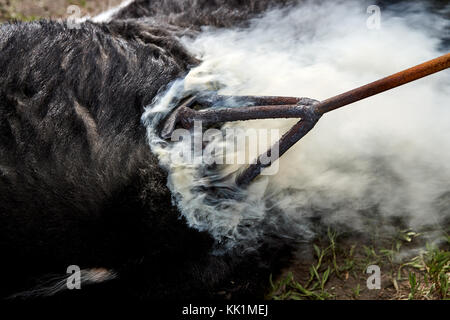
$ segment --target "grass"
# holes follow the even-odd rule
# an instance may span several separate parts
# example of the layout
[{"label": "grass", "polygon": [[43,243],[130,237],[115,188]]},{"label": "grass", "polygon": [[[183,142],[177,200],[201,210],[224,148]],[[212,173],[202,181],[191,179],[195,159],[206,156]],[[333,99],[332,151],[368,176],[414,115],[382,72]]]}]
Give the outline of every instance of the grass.
[{"label": "grass", "polygon": [[409,273],[410,293],[409,298],[415,298],[420,297],[429,298],[435,296],[440,299],[448,300],[450,297],[450,287],[449,283],[450,277],[450,252],[431,245],[428,245],[426,250],[425,250],[411,261],[410,266],[416,271],[410,271]]},{"label": "grass", "polygon": [[83,8],[86,8],[87,4],[87,0],[69,0],[69,4],[72,5],[77,5]]},{"label": "grass", "polygon": [[329,290],[325,288],[331,274],[333,273],[338,277],[340,273],[336,259],[336,242],[337,234],[328,229],[328,235],[329,245],[325,248],[321,248],[315,244],[313,246],[315,253],[315,263],[310,266],[309,273],[309,279],[303,284],[295,280],[291,271],[281,280],[278,283],[274,284],[271,277],[270,280],[272,291],[269,295],[268,299],[281,300],[293,300],[306,299],[321,300],[330,299],[334,297],[333,293]]},{"label": "grass", "polygon": [[408,299],[411,300],[415,299],[419,290],[419,288],[418,290],[420,284],[418,281],[415,273],[409,272],[409,276],[410,292],[408,296]]},{"label": "grass", "polygon": [[361,289],[360,284],[357,284],[356,288],[354,288],[352,292],[353,292],[353,297],[356,299],[358,299],[360,295],[361,291]]},{"label": "grass", "polygon": [[0,21],[15,21],[13,20],[27,22],[37,20],[38,20],[42,17],[40,17],[36,15],[26,15],[16,10],[16,1],[18,0],[12,0],[9,5],[1,3],[0,4]]},{"label": "grass", "polygon": [[6,8],[0,7],[0,14],[1,20],[6,21],[19,21],[28,22],[37,20],[41,19],[41,17],[33,15],[25,15],[23,14],[10,9],[11,8]]},{"label": "grass", "polygon": [[87,0],[64,0],[66,1],[56,3],[50,0],[42,0],[41,5],[37,5],[31,0],[26,1],[20,0],[9,0],[8,2],[0,0],[0,22],[13,21],[20,21],[27,22],[47,18],[56,18],[67,17],[71,14],[67,10],[70,5],[75,5],[81,8],[83,14],[91,13],[91,15],[110,9],[109,4],[114,5],[120,4],[119,0],[114,1],[104,0],[92,1],[88,2]]},{"label": "grass", "polygon": [[[319,239],[312,245],[313,261],[301,268],[293,268],[285,273],[276,282],[270,277],[271,290],[266,298],[276,300],[300,300],[353,299],[416,299],[425,300],[450,299],[450,237],[445,234],[440,245],[427,244],[423,235],[410,230],[401,230],[395,235],[387,239],[374,239],[366,243],[347,237],[341,237],[335,232],[329,229],[325,239]],[[369,276],[366,272],[368,265],[379,265],[382,271],[382,288],[378,290],[368,290],[366,283]]]}]

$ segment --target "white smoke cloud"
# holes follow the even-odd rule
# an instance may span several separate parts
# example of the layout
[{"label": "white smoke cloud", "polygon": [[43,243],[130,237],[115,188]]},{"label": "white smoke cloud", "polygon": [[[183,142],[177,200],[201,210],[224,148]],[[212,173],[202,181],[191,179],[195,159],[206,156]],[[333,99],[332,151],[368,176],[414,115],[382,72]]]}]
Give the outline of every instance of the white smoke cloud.
[{"label": "white smoke cloud", "polygon": [[[450,211],[436,208],[437,199],[450,191],[450,78],[448,70],[330,113],[323,117],[314,130],[280,160],[278,175],[263,178],[242,193],[244,200],[221,200],[205,203],[206,194],[192,191],[193,187],[206,184],[204,178],[199,177],[200,167],[186,165],[173,167],[167,160],[167,154],[177,150],[177,144],[161,147],[161,141],[155,139],[154,126],[148,125],[152,149],[159,154],[162,162],[170,170],[169,185],[175,195],[178,206],[190,225],[201,230],[207,230],[218,240],[231,245],[257,238],[261,234],[260,223],[277,223],[280,211],[293,229],[291,236],[307,237],[312,235],[311,217],[319,217],[324,224],[341,225],[354,230],[367,231],[365,217],[372,215],[385,224],[388,217],[401,217],[413,228],[439,223],[450,215]],[[366,27],[367,7],[356,1],[334,2],[315,2],[309,1],[291,8],[274,10],[252,21],[250,28],[226,30],[206,29],[195,39],[184,39],[185,45],[204,62],[173,89],[171,95],[186,89],[204,89],[220,83],[220,94],[241,95],[270,95],[303,96],[322,100],[441,55],[439,36],[450,22],[418,10],[407,10],[399,17],[382,10],[381,29],[371,30]],[[280,128],[286,132],[296,120],[262,120],[228,124],[253,128]],[[159,110],[168,108],[168,95],[163,102],[157,103]]]}]

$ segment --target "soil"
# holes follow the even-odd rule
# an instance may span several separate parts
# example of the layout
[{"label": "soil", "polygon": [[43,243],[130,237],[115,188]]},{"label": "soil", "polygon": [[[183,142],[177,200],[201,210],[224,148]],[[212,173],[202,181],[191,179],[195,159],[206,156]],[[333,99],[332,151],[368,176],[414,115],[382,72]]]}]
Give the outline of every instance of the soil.
[{"label": "soil", "polygon": [[[381,271],[381,289],[369,289],[367,285],[367,281],[371,274],[364,273],[368,266],[363,262],[366,258],[360,247],[355,252],[352,261],[358,264],[351,270],[340,272],[339,277],[334,271],[330,276],[328,281],[325,286],[325,290],[333,295],[330,299],[343,300],[380,300],[407,299],[409,292],[409,286],[407,281],[399,281],[394,284],[392,274],[396,274],[398,266],[394,266],[384,263],[380,265]],[[304,284],[309,280],[311,267],[317,263],[317,259],[313,259],[312,255],[304,259],[298,259],[283,272],[281,279],[290,272],[293,274],[295,281]],[[339,243],[339,250],[344,251],[350,251],[355,242],[357,244],[359,239],[347,239],[347,244]],[[337,266],[343,266],[345,262],[341,254],[337,256]],[[358,287],[358,294],[354,293]]]}]

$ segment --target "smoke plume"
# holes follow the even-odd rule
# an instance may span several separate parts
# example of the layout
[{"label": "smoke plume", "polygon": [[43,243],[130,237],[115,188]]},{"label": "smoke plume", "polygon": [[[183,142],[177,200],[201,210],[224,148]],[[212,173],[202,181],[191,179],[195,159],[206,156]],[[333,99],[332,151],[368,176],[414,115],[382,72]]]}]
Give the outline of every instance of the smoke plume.
[{"label": "smoke plume", "polygon": [[[178,81],[148,109],[143,118],[148,127],[150,145],[169,172],[169,186],[182,213],[192,227],[210,232],[224,248],[243,244],[247,247],[255,246],[268,229],[294,239],[310,239],[318,229],[317,224],[361,232],[370,232],[375,224],[387,232],[399,222],[406,227],[420,229],[430,226],[438,226],[450,218],[450,78],[448,70],[327,114],[312,131],[280,160],[278,174],[259,178],[248,190],[233,189],[234,197],[214,198],[199,188],[207,184],[223,188],[223,179],[209,179],[205,174],[205,166],[172,162],[170,155],[179,152],[184,142],[167,143],[158,138],[155,125],[174,106],[169,101],[189,90],[208,90],[219,87],[219,94],[236,95],[278,95],[306,97],[322,100],[439,56],[445,52],[441,39],[450,22],[415,5],[406,6],[393,12],[382,10],[379,28],[367,28],[367,6],[359,1],[305,1],[293,7],[274,10],[255,20],[246,29],[204,29],[198,37],[182,39],[184,43],[203,63]],[[261,120],[227,124],[226,128],[278,128],[285,133],[297,120]],[[216,175],[223,176],[237,167],[224,167]]]}]

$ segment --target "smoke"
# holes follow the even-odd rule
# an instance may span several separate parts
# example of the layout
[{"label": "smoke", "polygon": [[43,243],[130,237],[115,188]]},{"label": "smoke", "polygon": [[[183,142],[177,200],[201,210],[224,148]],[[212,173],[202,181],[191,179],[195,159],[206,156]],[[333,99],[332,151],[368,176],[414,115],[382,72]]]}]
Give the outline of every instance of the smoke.
[{"label": "smoke", "polygon": [[[186,38],[182,41],[203,63],[177,82],[149,108],[143,118],[148,128],[150,145],[169,172],[169,186],[173,193],[175,202],[191,227],[210,232],[222,247],[244,246],[253,248],[267,230],[294,239],[310,239],[319,225],[361,232],[372,232],[374,224],[387,232],[397,223],[417,230],[430,226],[438,226],[450,218],[450,79],[448,70],[327,114],[309,134],[279,161],[279,172],[275,175],[262,177],[247,190],[233,189],[221,179],[237,167],[225,167],[214,176],[201,165],[185,164],[171,161],[171,155],[179,152],[185,142],[167,143],[158,138],[156,125],[173,106],[172,99],[181,97],[186,91],[219,88],[219,94],[236,95],[273,95],[300,96],[322,100],[444,54],[440,38],[450,23],[414,5],[392,12],[381,10],[380,29],[368,29],[366,6],[358,1],[307,1],[292,7],[274,10],[252,21],[249,28],[221,30],[207,28],[196,38]],[[227,124],[226,127],[263,128],[278,128],[283,132],[288,130],[297,120],[261,120]],[[223,199],[201,191],[206,184],[218,188],[226,186],[233,196]]]}]

